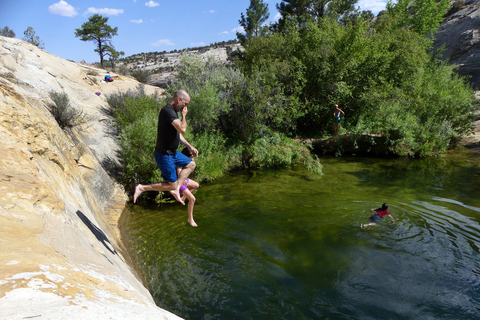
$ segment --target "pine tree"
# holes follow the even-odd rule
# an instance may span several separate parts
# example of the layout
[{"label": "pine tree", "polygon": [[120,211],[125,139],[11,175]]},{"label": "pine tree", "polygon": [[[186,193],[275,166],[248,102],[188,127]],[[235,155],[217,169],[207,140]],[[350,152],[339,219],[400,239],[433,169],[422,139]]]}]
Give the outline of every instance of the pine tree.
[{"label": "pine tree", "polygon": [[260,36],[265,35],[269,28],[264,25],[269,18],[268,5],[261,0],[251,0],[250,5],[247,9],[246,14],[241,13],[241,18],[239,21],[240,26],[242,26],[245,32],[245,34],[237,32],[237,37],[242,44],[244,45],[247,40],[256,37]]},{"label": "pine tree", "polygon": [[104,57],[110,53],[110,48],[114,48],[111,42],[113,36],[117,35],[118,27],[113,28],[107,24],[108,20],[108,17],[104,17],[98,14],[95,14],[90,17],[88,22],[82,24],[81,29],[75,29],[75,36],[80,38],[81,41],[91,41],[95,43],[96,47],[95,52],[99,53],[100,59],[100,63],[103,68],[104,65]]}]

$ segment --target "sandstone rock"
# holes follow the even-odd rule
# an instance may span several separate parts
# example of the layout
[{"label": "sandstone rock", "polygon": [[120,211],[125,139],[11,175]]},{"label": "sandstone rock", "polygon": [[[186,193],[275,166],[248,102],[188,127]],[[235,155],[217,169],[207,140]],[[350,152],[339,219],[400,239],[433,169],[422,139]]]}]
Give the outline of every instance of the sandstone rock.
[{"label": "sandstone rock", "polygon": [[[136,276],[132,267],[127,264],[128,256],[121,243],[117,223],[126,201],[125,190],[111,179],[101,164],[106,159],[116,161],[117,144],[109,132],[110,119],[101,109],[109,109],[105,96],[110,93],[134,89],[139,85],[135,80],[118,76],[113,83],[99,83],[107,71],[63,60],[18,39],[0,37],[0,142],[0,242],[0,319],[22,319],[37,317],[43,319],[180,319],[174,315],[157,307],[149,293]],[[85,113],[84,123],[69,130],[62,130],[50,112],[50,91],[66,92],[73,107]],[[157,87],[145,86],[146,92],[162,92]]]}]

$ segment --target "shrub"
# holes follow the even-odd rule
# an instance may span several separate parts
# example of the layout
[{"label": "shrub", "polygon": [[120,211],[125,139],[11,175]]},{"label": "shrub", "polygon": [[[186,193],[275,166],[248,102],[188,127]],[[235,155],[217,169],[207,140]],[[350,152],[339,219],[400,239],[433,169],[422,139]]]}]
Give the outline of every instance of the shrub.
[{"label": "shrub", "polygon": [[245,165],[252,167],[269,168],[286,166],[297,163],[304,163],[309,170],[317,174],[322,174],[322,167],[318,159],[319,158],[311,158],[310,151],[306,145],[287,137],[277,132],[268,131],[264,136],[254,141],[254,143],[246,148],[245,153],[245,159],[249,162]]},{"label": "shrub", "polygon": [[63,92],[62,93],[58,93],[54,91],[50,91],[50,96],[54,104],[52,105],[50,110],[55,119],[62,129],[65,128],[70,128],[83,122],[85,117],[82,111],[78,111],[70,106],[70,101],[67,94]]},{"label": "shrub", "polygon": [[148,70],[144,69],[136,69],[134,70],[133,70],[129,73],[139,82],[145,84],[147,84],[149,78],[152,74],[152,72]]}]

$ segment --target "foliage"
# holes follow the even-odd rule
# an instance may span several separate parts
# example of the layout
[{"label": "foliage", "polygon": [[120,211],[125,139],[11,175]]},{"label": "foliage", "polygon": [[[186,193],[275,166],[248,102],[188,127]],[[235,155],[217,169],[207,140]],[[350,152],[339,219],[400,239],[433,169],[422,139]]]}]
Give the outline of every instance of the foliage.
[{"label": "foliage", "polygon": [[152,72],[148,70],[144,69],[135,69],[130,71],[131,76],[132,76],[139,82],[145,84],[147,84],[149,78],[152,74]]},{"label": "foliage", "polygon": [[[368,19],[360,19],[342,26],[334,19],[324,19],[319,23],[308,22],[303,28],[292,24],[286,26],[285,32],[272,34],[264,38],[252,38],[245,52],[242,67],[248,78],[261,74],[283,92],[297,108],[293,114],[285,114],[285,119],[296,122],[290,131],[282,131],[288,134],[296,133],[306,137],[322,136],[331,132],[332,124],[333,105],[337,102],[346,113],[342,126],[352,133],[385,135],[388,139],[387,149],[396,153],[421,156],[441,152],[454,140],[468,131],[472,112],[475,108],[473,93],[464,79],[456,76],[452,68],[441,63],[436,59],[429,40],[413,30],[399,27],[396,16],[385,14],[372,25]],[[258,83],[259,90],[264,90],[266,83]],[[269,123],[269,127],[281,130]]]},{"label": "foliage", "polygon": [[386,7],[388,12],[392,15],[396,17],[398,25],[402,27],[410,28],[421,35],[431,35],[439,27],[440,23],[444,20],[444,16],[450,8],[450,0],[413,0],[415,1],[407,0],[399,0],[395,3],[391,0],[389,0]]},{"label": "foliage", "polygon": [[80,41],[92,41],[96,46],[95,52],[99,53],[100,59],[100,63],[103,68],[104,66],[104,57],[111,53],[111,47],[113,50],[113,46],[111,40],[113,36],[117,35],[118,27],[113,28],[107,24],[108,20],[108,17],[104,17],[98,14],[95,14],[88,18],[90,19],[86,22],[79,29],[75,29],[75,37],[80,37]]},{"label": "foliage", "polygon": [[55,119],[62,129],[66,128],[70,128],[79,124],[84,120],[84,116],[83,112],[79,111],[70,106],[70,101],[67,94],[63,92],[59,93],[52,91],[49,93],[54,105],[52,105],[50,110]]},{"label": "foliage", "polygon": [[261,0],[250,0],[250,5],[247,9],[246,14],[241,13],[241,18],[239,21],[240,26],[244,28],[245,34],[237,32],[237,37],[242,44],[245,45],[246,41],[251,38],[265,35],[268,31],[268,27],[263,24],[269,19],[268,5]]},{"label": "foliage", "polygon": [[2,36],[14,38],[16,36],[13,30],[12,30],[7,26],[3,27],[5,28],[0,29],[0,35]]},{"label": "foliage", "polygon": [[106,48],[105,56],[108,56],[109,58],[109,62],[111,63],[111,67],[114,68],[116,63],[119,59],[121,57],[125,55],[126,54],[122,51],[116,51],[114,47],[112,46]]},{"label": "foliage", "polygon": [[44,49],[45,47],[43,42],[38,35],[36,35],[35,31],[32,26],[31,28],[30,25],[24,32],[24,36],[23,40],[36,46],[41,49]]},{"label": "foliage", "polygon": [[122,176],[122,182],[128,184],[140,181],[148,183],[152,183],[161,180],[160,175],[156,172],[157,168],[153,155],[156,141],[156,130],[158,119],[158,113],[161,107],[161,102],[155,97],[146,96],[142,88],[140,86],[137,91],[129,91],[125,93],[114,94],[107,96],[107,100],[113,111],[120,133],[120,154],[123,160],[124,172]]},{"label": "foliage", "polygon": [[320,162],[310,157],[310,151],[306,146],[299,142],[289,138],[277,132],[270,131],[262,137],[254,141],[251,145],[247,147],[245,152],[249,167],[274,167],[285,166],[303,161],[308,164],[307,168],[314,173],[321,174],[322,167]]},{"label": "foliage", "polygon": [[283,0],[278,4],[276,5],[277,9],[281,15],[281,17],[273,28],[278,31],[284,31],[286,27],[292,23],[297,26],[303,26],[309,22],[319,22],[323,18],[330,17],[336,19],[338,19],[345,15],[348,15],[355,10],[354,6],[357,2],[357,0]]},{"label": "foliage", "polygon": [[[183,56],[177,85],[167,89],[165,95],[170,98],[177,89],[182,88],[190,93],[191,101],[188,107],[188,127],[186,139],[200,151],[197,160],[197,168],[192,174],[192,178],[201,181],[213,180],[237,168],[285,166],[294,163],[303,162],[316,173],[321,174],[321,166],[317,160],[313,158],[306,147],[283,135],[273,132],[268,126],[279,127],[275,122],[288,122],[284,119],[274,119],[275,110],[269,111],[266,107],[276,102],[278,90],[272,89],[259,90],[258,86],[263,86],[264,82],[248,80],[237,70],[221,64],[216,64],[212,60],[205,62],[198,58]],[[124,163],[123,183],[128,184],[140,181],[152,183],[161,180],[160,172],[157,168],[153,156],[156,138],[158,115],[160,109],[169,99],[163,101],[153,97],[145,97],[144,93],[131,92],[124,94],[108,95],[107,100],[112,108],[120,130],[121,155]],[[264,139],[256,148],[247,150],[247,146],[259,139]],[[260,157],[261,152],[272,152],[272,157]],[[238,135],[236,131],[240,128],[245,125],[244,135]],[[267,110],[268,116],[262,117],[262,109]],[[246,88],[250,91],[246,96],[243,90]],[[251,117],[250,114],[258,114],[258,117]],[[252,112],[248,108],[256,108]],[[249,104],[242,105],[242,101]]]}]

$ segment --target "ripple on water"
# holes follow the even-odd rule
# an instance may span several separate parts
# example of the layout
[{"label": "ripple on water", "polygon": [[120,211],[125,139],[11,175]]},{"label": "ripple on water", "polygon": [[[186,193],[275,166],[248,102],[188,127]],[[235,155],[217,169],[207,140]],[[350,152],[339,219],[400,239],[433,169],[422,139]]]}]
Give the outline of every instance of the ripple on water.
[{"label": "ripple on water", "polygon": [[[128,225],[123,233],[130,249],[142,266],[153,295],[159,305],[188,319],[455,319],[478,319],[480,302],[480,231],[478,202],[472,194],[461,194],[468,202],[456,198],[458,176],[469,176],[457,171],[446,174],[443,166],[437,172],[431,163],[425,167],[416,162],[406,170],[382,161],[349,161],[345,160],[324,163],[325,177],[305,179],[305,171],[262,172],[249,176],[240,175],[202,186],[197,192],[195,215],[200,228],[190,228],[186,221],[186,207],[174,204],[153,208],[133,207],[127,215]],[[361,230],[359,225],[367,221],[372,207],[379,206],[379,200],[388,202],[397,222],[392,225],[388,220],[373,228]],[[388,183],[383,183],[385,177],[389,177]]]}]

